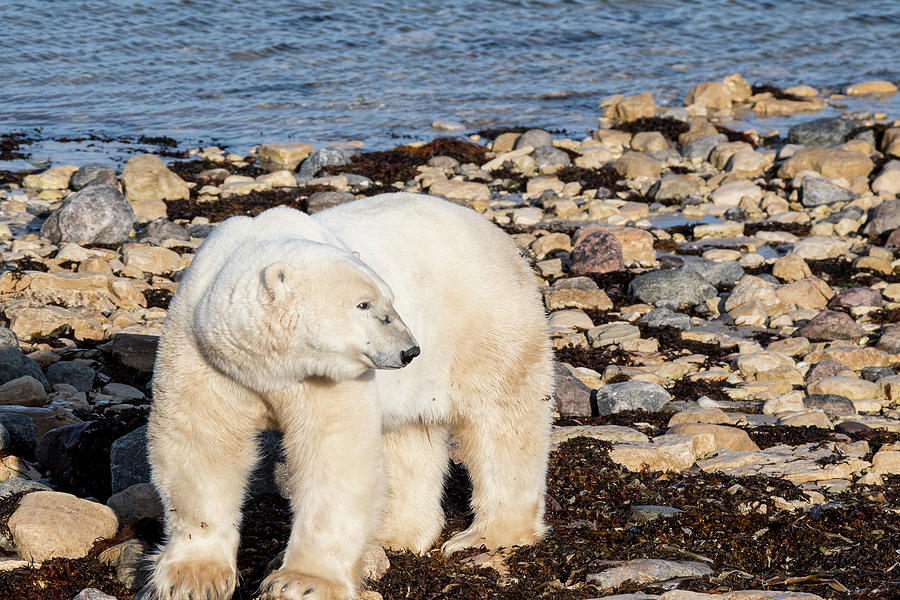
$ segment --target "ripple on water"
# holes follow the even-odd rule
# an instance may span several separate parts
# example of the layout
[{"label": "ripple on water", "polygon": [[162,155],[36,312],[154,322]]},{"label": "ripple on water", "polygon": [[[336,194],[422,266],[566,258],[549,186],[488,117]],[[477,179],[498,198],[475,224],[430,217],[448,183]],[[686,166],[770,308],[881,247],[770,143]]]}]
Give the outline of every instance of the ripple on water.
[{"label": "ripple on water", "polygon": [[[239,151],[263,139],[301,139],[319,143],[357,138],[376,148],[394,145],[396,136],[428,138],[433,120],[460,121],[469,126],[532,124],[581,132],[595,126],[599,100],[608,94],[653,91],[660,102],[679,102],[691,84],[739,71],[752,83],[769,83],[784,87],[801,83],[834,89],[862,79],[900,79],[893,41],[900,21],[900,4],[892,0],[824,4],[808,0],[787,3],[698,1],[685,4],[643,0],[628,3],[586,0],[512,2],[497,0],[422,0],[412,5],[404,1],[271,0],[249,11],[246,3],[216,0],[162,0],[149,4],[78,0],[53,13],[39,0],[0,4],[0,18],[10,31],[23,32],[4,48],[0,69],[0,106],[6,131],[41,127],[45,138],[95,130],[106,135],[167,135],[193,142],[213,137]],[[877,110],[897,116],[900,98],[872,101]]]}]

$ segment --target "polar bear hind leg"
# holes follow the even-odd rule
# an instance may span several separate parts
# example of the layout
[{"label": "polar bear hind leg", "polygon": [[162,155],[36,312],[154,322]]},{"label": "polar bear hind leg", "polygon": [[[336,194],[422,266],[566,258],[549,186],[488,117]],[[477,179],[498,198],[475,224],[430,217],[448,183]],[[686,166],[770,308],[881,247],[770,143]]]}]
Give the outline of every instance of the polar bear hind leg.
[{"label": "polar bear hind leg", "polygon": [[395,550],[407,550],[421,554],[430,549],[440,534],[444,523],[444,515],[441,503],[444,482],[448,465],[448,431],[442,426],[413,423],[382,435],[383,448],[388,484],[388,496],[377,539],[382,546]]}]

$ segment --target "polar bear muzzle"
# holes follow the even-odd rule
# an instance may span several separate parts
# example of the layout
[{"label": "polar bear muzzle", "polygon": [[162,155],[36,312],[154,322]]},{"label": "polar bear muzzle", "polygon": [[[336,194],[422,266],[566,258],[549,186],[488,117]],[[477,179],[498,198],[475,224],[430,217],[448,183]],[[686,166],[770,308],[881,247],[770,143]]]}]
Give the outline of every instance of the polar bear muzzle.
[{"label": "polar bear muzzle", "polygon": [[372,320],[369,343],[367,344],[366,355],[376,369],[397,369],[407,366],[420,352],[420,347],[405,324],[391,307],[388,315],[384,318],[377,317]]}]

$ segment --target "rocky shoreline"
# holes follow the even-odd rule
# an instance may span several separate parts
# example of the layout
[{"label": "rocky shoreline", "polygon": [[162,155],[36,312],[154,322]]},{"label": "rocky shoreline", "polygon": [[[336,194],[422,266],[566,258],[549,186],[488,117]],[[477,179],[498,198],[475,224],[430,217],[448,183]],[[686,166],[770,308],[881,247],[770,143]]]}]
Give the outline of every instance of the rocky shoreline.
[{"label": "rocky shoreline", "polygon": [[[40,172],[0,172],[0,520],[0,597],[129,600],[144,580],[143,555],[159,542],[161,508],[148,481],[144,436],[155,342],[181,274],[204,239],[221,220],[283,204],[310,212],[386,191],[425,192],[471,207],[509,232],[532,263],[541,286],[558,360],[557,412],[548,493],[549,538],[534,547],[441,558],[393,553],[374,557],[366,598],[502,598],[743,599],[888,598],[900,596],[900,476],[900,121],[860,112],[818,119],[810,113],[843,101],[807,87],[755,89],[736,75],[693,87],[681,108],[657,107],[651,94],[605,99],[597,130],[578,140],[533,128],[513,128],[365,152],[352,142],[318,149],[303,143],[263,143],[244,157],[215,147],[188,149],[186,159],[164,161],[151,153],[134,156],[120,171],[107,165],[54,165]],[[283,467],[276,433],[265,435],[263,460],[248,498],[236,598],[250,598],[289,533],[289,510],[279,493]],[[468,513],[465,467],[456,464],[447,491],[445,537],[464,527]],[[787,132],[738,131],[727,126],[743,110],[762,116],[795,115]],[[864,82],[846,90],[850,94],[896,94],[891,82]],[[15,137],[5,136],[0,151],[14,151]]]}]

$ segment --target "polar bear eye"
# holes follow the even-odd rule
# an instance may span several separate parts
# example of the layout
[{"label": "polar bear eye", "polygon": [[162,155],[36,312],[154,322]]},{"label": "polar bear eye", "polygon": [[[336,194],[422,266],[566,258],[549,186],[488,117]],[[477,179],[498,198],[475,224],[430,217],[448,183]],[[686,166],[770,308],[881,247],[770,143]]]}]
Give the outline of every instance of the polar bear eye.
[{"label": "polar bear eye", "polygon": [[364,311],[369,310],[371,306],[369,302],[360,302],[357,306],[357,308]]}]

